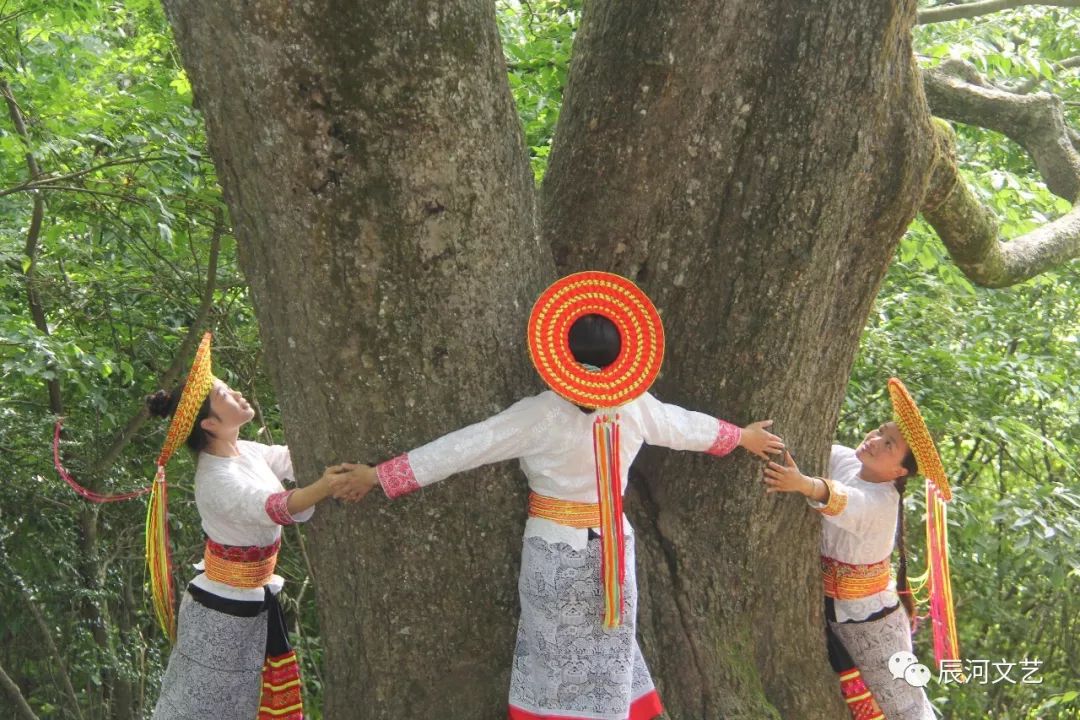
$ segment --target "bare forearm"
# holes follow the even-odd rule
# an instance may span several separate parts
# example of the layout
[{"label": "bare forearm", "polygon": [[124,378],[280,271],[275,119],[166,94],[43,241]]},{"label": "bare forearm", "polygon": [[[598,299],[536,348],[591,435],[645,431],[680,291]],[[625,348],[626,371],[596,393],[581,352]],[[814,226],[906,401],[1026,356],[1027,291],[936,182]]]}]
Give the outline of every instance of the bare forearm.
[{"label": "bare forearm", "polygon": [[827,503],[829,498],[829,491],[828,484],[821,478],[804,476],[805,484],[805,489],[801,491],[806,497],[813,501],[821,503]]},{"label": "bare forearm", "polygon": [[330,496],[330,485],[325,476],[310,485],[297,489],[289,495],[287,507],[290,514],[295,515],[308,509],[324,499]]}]

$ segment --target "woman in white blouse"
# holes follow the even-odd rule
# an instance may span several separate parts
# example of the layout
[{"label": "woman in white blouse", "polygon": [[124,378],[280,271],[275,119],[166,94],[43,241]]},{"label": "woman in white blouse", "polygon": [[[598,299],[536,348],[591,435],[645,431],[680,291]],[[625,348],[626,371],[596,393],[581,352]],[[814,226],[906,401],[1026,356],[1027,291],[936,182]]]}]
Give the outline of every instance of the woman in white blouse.
[{"label": "woman in white blouse", "polygon": [[[519,401],[494,417],[453,432],[372,468],[365,466],[334,481],[336,496],[357,500],[378,484],[391,499],[417,491],[454,474],[494,462],[517,458],[530,488],[529,516],[525,528],[519,586],[521,609],[509,691],[510,720],[557,718],[561,720],[651,720],[662,713],[662,705],[636,640],[636,588],[634,572],[634,534],[628,522],[623,527],[626,559],[622,619],[617,627],[605,626],[601,574],[601,538],[593,428],[601,411],[580,407],[550,390]],[[646,392],[617,408],[620,423],[618,496],[625,492],[628,468],[644,443],[723,456],[740,447],[761,456],[782,449],[781,439],[765,430],[770,421],[757,422],[741,428],[718,418],[665,403]],[[585,315],[570,330],[569,348],[576,362],[598,370],[611,364],[619,354],[620,338],[613,324],[598,315]]]},{"label": "woman in white blouse", "polygon": [[[185,444],[198,455],[195,477],[195,498],[206,539],[204,559],[183,595],[179,614],[177,640],[171,654],[153,720],[201,718],[252,720],[262,712],[290,720],[302,719],[299,668],[287,640],[277,596],[284,580],[274,573],[282,526],[310,519],[317,503],[330,496],[330,477],[354,466],[342,465],[329,468],[319,480],[303,488],[287,490],[282,483],[294,479],[289,448],[239,440],[240,429],[254,417],[254,410],[239,392],[215,378]],[[168,393],[161,390],[146,399],[151,412],[164,418],[173,415],[183,387]]]},{"label": "woman in white blouse", "polygon": [[[821,549],[830,660],[840,676],[842,691],[855,719],[933,720],[935,714],[923,690],[892,674],[888,662],[895,652],[912,652],[911,631],[915,608],[908,584],[903,518],[903,495],[907,479],[918,471],[915,458],[896,423],[888,422],[870,432],[856,449],[833,445],[827,478],[804,476],[786,451],[784,466],[770,461],[765,470],[766,493],[789,492],[802,493],[823,518]],[[894,581],[891,572],[891,557],[895,544],[900,549],[899,570]]]}]

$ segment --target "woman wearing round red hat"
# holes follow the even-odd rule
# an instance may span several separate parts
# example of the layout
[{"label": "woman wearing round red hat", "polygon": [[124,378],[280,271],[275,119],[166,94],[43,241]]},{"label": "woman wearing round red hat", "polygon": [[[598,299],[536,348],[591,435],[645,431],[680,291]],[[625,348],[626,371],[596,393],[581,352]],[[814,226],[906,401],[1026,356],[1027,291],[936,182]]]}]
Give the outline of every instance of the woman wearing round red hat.
[{"label": "woman wearing round red hat", "polygon": [[401,497],[461,471],[517,457],[530,485],[529,516],[525,527],[519,589],[521,611],[511,677],[509,715],[514,720],[547,718],[605,720],[650,720],[663,710],[635,637],[637,595],[634,571],[634,536],[621,511],[628,468],[643,444],[726,455],[739,446],[762,457],[782,450],[781,440],[766,430],[771,421],[756,422],[741,428],[713,417],[659,401],[648,392],[663,358],[663,332],[660,318],[648,297],[629,280],[609,273],[589,272],[567,276],[549,287],[534,306],[527,329],[531,360],[551,390],[522,400],[489,419],[454,432],[372,468],[365,467],[331,481],[336,496],[357,500],[378,484],[390,498]]}]

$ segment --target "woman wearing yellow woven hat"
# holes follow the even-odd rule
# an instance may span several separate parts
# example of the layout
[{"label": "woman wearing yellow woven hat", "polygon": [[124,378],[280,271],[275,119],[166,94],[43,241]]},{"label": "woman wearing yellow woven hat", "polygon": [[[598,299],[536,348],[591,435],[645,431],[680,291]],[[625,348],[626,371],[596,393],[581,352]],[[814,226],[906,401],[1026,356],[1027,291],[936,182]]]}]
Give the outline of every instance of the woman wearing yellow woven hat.
[{"label": "woman wearing yellow woven hat", "polygon": [[[903,384],[895,377],[888,382],[896,419],[870,431],[856,449],[834,445],[831,452],[828,478],[804,477],[787,452],[784,465],[770,461],[765,470],[766,492],[801,492],[823,518],[821,548],[829,656],[854,720],[934,720],[935,715],[923,689],[925,679],[910,674],[929,673],[923,665],[913,664],[911,633],[915,605],[908,581],[904,532],[903,495],[909,477],[918,473],[927,478],[929,571],[928,576],[937,661],[958,658],[948,570],[943,503],[952,497],[941,462],[922,417]],[[891,557],[895,544],[899,550],[899,572],[894,580],[891,571]],[[890,662],[897,653],[907,654]]]},{"label": "woman wearing yellow woven hat", "polygon": [[299,667],[287,640],[284,621],[276,596],[284,581],[274,572],[283,526],[311,518],[315,504],[330,496],[329,477],[353,466],[330,467],[319,480],[303,488],[286,490],[282,483],[294,477],[288,448],[239,440],[239,429],[253,418],[254,411],[242,395],[211,374],[210,333],[205,334],[185,383],[171,394],[161,390],[146,399],[153,414],[172,419],[159,461],[148,527],[148,552],[156,609],[165,630],[173,636],[172,585],[164,518],[165,464],[182,443],[198,455],[195,477],[195,500],[207,538],[200,570],[186,589],[180,606],[178,630],[153,718],[157,720],[212,718],[218,720],[303,719]]},{"label": "woman wearing yellow woven hat", "polygon": [[385,462],[332,481],[337,495],[357,499],[379,483],[388,497],[397,498],[455,474],[488,463],[517,458],[530,486],[529,515],[525,528],[519,588],[521,613],[511,675],[509,715],[512,720],[561,719],[650,720],[663,710],[635,637],[636,599],[633,532],[622,514],[622,500],[629,466],[644,443],[723,456],[740,446],[759,455],[783,448],[779,438],[766,431],[768,420],[741,428],[711,416],[662,403],[646,391],[656,377],[663,355],[663,331],[657,311],[643,292],[627,279],[599,271],[566,276],[547,289],[535,304],[528,324],[528,344],[534,365],[552,390],[521,400],[499,414]]}]

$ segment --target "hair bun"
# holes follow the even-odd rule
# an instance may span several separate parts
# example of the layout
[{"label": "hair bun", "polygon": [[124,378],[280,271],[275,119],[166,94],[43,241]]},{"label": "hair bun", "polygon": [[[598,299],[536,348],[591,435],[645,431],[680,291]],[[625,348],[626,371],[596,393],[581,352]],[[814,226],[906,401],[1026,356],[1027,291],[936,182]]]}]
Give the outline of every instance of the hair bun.
[{"label": "hair bun", "polygon": [[146,396],[145,400],[151,414],[164,418],[168,418],[173,408],[172,395],[164,390],[159,390],[154,393]]}]

